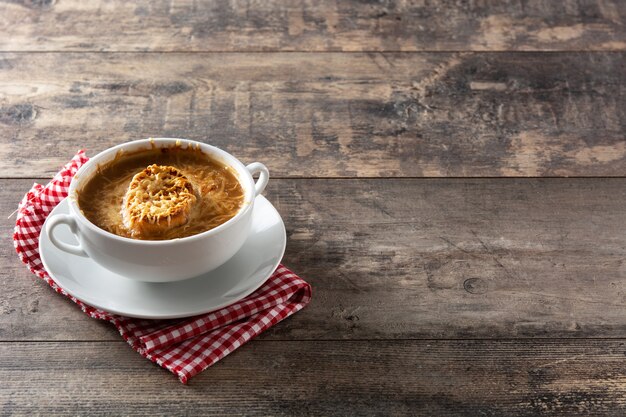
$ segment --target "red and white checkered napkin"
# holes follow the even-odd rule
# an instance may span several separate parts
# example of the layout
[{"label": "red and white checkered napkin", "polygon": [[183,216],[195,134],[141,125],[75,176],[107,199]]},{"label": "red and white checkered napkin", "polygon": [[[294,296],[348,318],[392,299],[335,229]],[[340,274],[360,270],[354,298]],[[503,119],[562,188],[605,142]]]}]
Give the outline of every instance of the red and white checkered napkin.
[{"label": "red and white checkered napkin", "polygon": [[215,312],[177,320],[152,320],[128,318],[97,309],[85,304],[67,293],[54,282],[43,267],[38,250],[38,242],[40,231],[45,219],[55,206],[67,196],[69,185],[78,168],[88,160],[82,150],[45,186],[35,184],[20,203],[13,237],[16,250],[20,258],[32,272],[43,279],[57,292],[71,299],[90,317],[109,321],[115,325],[125,340],[140,354],[172,372],[184,383],[191,377],[212,365],[254,337],[306,306],[311,300],[311,286],[281,264],[261,288],[243,300]]}]

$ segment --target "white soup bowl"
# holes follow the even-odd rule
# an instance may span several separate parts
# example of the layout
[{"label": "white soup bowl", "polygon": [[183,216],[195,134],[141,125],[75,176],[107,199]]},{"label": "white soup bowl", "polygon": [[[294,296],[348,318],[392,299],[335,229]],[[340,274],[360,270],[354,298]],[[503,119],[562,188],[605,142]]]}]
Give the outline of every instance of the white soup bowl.
[{"label": "white soup bowl", "polygon": [[[171,138],[155,138],[124,143],[106,150],[92,158],[80,168],[70,184],[68,198],[70,214],[62,214],[54,215],[46,221],[45,233],[56,247],[73,255],[89,257],[102,266],[123,276],[141,281],[154,282],[171,282],[191,278],[212,270],[223,264],[240,249],[248,236],[252,220],[253,207],[256,196],[263,192],[269,180],[269,172],[263,164],[256,162],[246,166],[230,154],[216,147],[190,140]],[[150,149],[155,146],[159,148],[177,146],[198,148],[213,159],[223,163],[232,169],[244,190],[244,202],[238,213],[228,221],[210,230],[188,237],[166,240],[140,240],[119,236],[99,228],[85,217],[78,204],[78,193],[97,171],[99,166],[105,165],[121,153],[130,153]],[[78,242],[77,246],[55,239],[54,229],[61,224],[68,225]],[[255,182],[253,175],[259,173],[259,179]]]}]

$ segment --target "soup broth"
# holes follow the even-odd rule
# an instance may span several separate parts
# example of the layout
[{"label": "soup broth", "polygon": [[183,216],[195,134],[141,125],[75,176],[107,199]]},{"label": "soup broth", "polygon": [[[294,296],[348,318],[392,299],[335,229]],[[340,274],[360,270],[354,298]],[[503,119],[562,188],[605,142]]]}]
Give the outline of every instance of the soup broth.
[{"label": "soup broth", "polygon": [[[244,195],[242,187],[231,168],[205,154],[198,149],[174,147],[152,149],[126,154],[120,154],[111,162],[99,167],[96,173],[78,193],[78,206],[87,219],[100,228],[123,237],[146,240],[161,240],[188,237],[215,228],[235,216],[243,205]],[[175,205],[178,211],[172,210],[164,217],[158,217],[165,209]],[[140,223],[147,227],[134,227]]]}]

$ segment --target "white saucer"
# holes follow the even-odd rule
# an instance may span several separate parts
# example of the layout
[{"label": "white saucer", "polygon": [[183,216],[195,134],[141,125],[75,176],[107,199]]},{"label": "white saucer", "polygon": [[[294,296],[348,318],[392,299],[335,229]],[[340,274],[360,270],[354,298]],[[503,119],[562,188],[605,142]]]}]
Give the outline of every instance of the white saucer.
[{"label": "white saucer", "polygon": [[[282,259],[286,245],[285,227],[279,214],[270,202],[262,196],[258,196],[255,201],[250,235],[240,250],[226,263],[217,269],[192,279],[170,283],[150,283],[133,280],[107,270],[87,257],[76,256],[60,250],[53,245],[44,233],[40,234],[39,249],[42,262],[52,279],[67,292],[87,304],[109,312],[131,317],[156,319],[177,318],[210,312],[234,303],[255,291],[270,277]],[[60,240],[73,244],[77,243],[69,228],[59,227],[55,232]],[[63,200],[50,214],[69,213],[67,201]]]}]

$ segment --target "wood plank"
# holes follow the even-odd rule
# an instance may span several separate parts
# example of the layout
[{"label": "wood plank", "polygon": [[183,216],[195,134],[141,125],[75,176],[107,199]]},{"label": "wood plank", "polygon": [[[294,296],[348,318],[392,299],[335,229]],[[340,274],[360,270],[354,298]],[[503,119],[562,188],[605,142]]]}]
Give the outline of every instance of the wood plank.
[{"label": "wood plank", "polygon": [[424,415],[483,416],[578,415],[623,415],[626,410],[626,379],[625,339],[616,340],[554,341],[482,341],[274,342],[253,341],[189,382],[188,386],[181,385],[175,377],[142,358],[123,343],[0,343],[0,409],[6,415],[149,415]]},{"label": "wood plank", "polygon": [[551,176],[626,176],[626,102],[624,70],[626,53],[482,54],[236,54],[71,54],[0,54],[0,161],[3,177],[51,176],[66,159],[81,147],[93,154],[120,142],[152,136],[186,137],[222,146],[246,162],[266,161],[274,177],[342,177]]},{"label": "wood plank", "polygon": [[[621,225],[626,224],[626,179],[493,179],[315,180],[293,179],[271,180],[266,194],[284,218],[288,234],[288,248],[283,262],[313,284],[314,300],[306,309],[268,332],[263,339],[298,340],[441,338],[622,337],[626,329],[626,269],[624,265],[626,238]],[[0,340],[118,340],[118,336],[99,322],[89,320],[33,277],[18,261],[7,238],[0,245],[0,283],[3,289]],[[26,180],[0,180],[0,212],[10,213],[31,182]],[[8,236],[12,221],[2,220],[2,233]]]},{"label": "wood plank", "polygon": [[215,3],[202,0],[169,0],[126,2],[120,0],[89,2],[74,0],[53,1],[5,0],[0,3],[0,49],[16,51],[243,51],[379,51],[468,50],[491,51],[518,50],[626,50],[626,4],[618,0],[564,0],[556,2],[545,0],[495,0],[460,2],[452,0],[399,2],[320,1],[278,0],[251,2],[232,0]]}]

